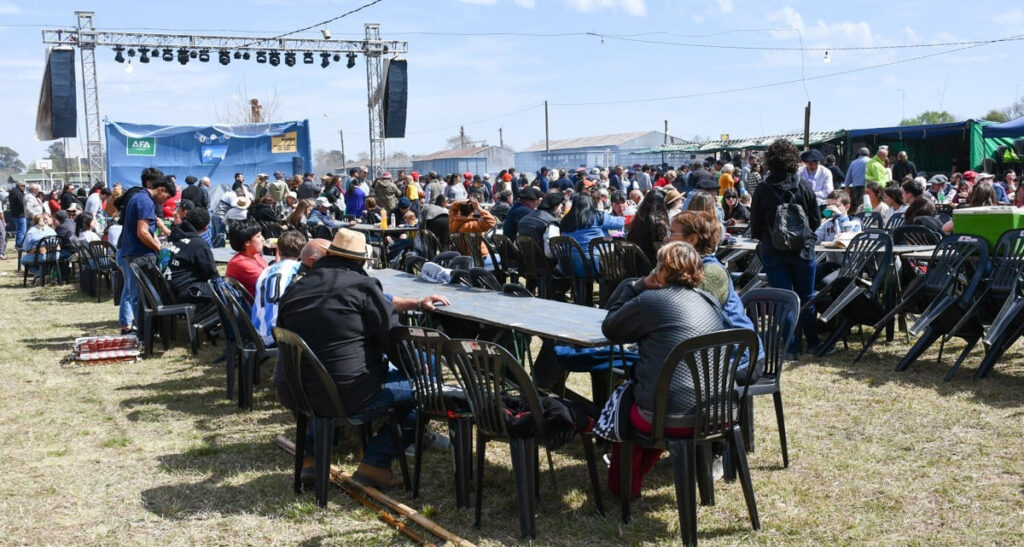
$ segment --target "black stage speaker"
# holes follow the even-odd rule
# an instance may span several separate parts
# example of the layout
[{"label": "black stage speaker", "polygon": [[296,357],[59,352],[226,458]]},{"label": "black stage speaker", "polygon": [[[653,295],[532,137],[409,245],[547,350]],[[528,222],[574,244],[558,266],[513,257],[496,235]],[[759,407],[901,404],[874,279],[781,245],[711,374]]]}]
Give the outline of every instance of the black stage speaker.
[{"label": "black stage speaker", "polygon": [[52,140],[60,138],[73,138],[77,136],[77,102],[74,51],[69,49],[53,49],[49,54],[40,95],[36,126],[37,137],[41,140]]},{"label": "black stage speaker", "polygon": [[292,158],[292,175],[303,175],[304,171],[304,158],[300,156],[296,156]]},{"label": "black stage speaker", "polygon": [[384,115],[384,138],[404,138],[405,132],[407,107],[408,89],[407,60],[394,59],[387,64],[387,74],[385,86],[383,111]]}]

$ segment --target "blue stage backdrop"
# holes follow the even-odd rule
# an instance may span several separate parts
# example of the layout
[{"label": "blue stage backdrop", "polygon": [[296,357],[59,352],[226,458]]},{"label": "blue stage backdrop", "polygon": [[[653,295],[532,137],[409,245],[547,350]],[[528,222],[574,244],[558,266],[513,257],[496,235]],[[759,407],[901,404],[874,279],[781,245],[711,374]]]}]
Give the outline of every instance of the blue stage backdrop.
[{"label": "blue stage backdrop", "polygon": [[282,171],[288,176],[292,175],[293,158],[302,157],[304,166],[312,166],[308,120],[275,123],[202,126],[164,126],[116,122],[105,119],[107,172],[107,181],[112,184],[118,182],[127,187],[140,185],[140,172],[147,167],[157,167],[167,174],[175,174],[179,186],[184,186],[185,176],[210,177],[212,184],[231,184],[235,172],[242,172],[250,185],[259,173],[271,174],[275,171]]}]

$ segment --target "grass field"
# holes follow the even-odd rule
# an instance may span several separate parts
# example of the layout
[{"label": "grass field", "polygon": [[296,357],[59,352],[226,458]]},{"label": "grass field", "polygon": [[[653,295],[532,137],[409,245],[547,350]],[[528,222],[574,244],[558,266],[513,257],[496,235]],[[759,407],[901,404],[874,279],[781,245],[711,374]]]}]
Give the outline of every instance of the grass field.
[{"label": "grass field", "polygon": [[[23,289],[12,258],[0,266],[0,545],[98,544],[194,545],[337,545],[406,544],[406,540],[335,489],[326,511],[316,508],[312,494],[297,496],[291,491],[290,459],[270,442],[273,436],[293,431],[290,415],[276,405],[267,382],[257,388],[254,412],[242,412],[224,396],[224,368],[211,363],[221,349],[205,344],[195,360],[180,346],[136,364],[62,369],[60,362],[77,336],[115,333],[116,311],[109,299],[98,305],[69,286]],[[738,483],[716,482],[717,506],[698,509],[699,537],[702,544],[880,544],[1007,545],[1024,543],[1024,370],[1021,345],[1013,349],[984,382],[971,379],[977,356],[949,384],[941,380],[949,364],[935,365],[936,349],[904,374],[891,371],[906,345],[882,345],[856,366],[849,352],[792,365],[783,377],[791,466],[783,470],[771,403],[757,401],[757,450],[750,459],[762,530],[752,532]],[[620,524],[616,501],[605,491],[608,517],[598,517],[589,500],[586,468],[578,442],[555,454],[559,488],[555,490],[543,470],[537,545],[671,544],[679,542],[671,468],[658,466],[651,475],[629,525]],[[453,532],[480,545],[517,544],[519,535],[510,462],[504,445],[491,443],[484,489],[484,525],[473,529],[472,510],[456,510],[450,482],[450,455],[429,451],[419,500],[399,490],[393,495]],[[355,469],[354,455],[346,452],[337,456],[343,469]]]}]

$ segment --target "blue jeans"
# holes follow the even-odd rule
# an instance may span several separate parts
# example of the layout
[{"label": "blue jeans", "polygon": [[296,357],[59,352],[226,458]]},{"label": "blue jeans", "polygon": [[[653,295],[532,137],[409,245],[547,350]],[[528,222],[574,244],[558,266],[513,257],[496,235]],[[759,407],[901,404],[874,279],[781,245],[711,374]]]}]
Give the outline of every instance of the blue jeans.
[{"label": "blue jeans", "polygon": [[20,249],[25,236],[27,231],[27,221],[25,217],[15,217],[16,233],[16,247]]},{"label": "blue jeans", "polygon": [[116,256],[117,263],[121,271],[123,279],[123,285],[119,308],[119,325],[123,327],[128,327],[132,325],[134,321],[139,299],[139,290],[133,275],[129,267],[129,263],[138,263],[148,261],[155,261],[155,255],[148,255],[132,257],[124,257],[119,249]]},{"label": "blue jeans", "polygon": [[[797,252],[784,252],[778,251],[768,245],[761,245],[761,258],[770,287],[795,291],[799,297],[801,305],[814,296],[814,285],[816,270],[816,264],[813,259],[805,259]],[[801,334],[806,337],[808,350],[816,349],[818,345],[816,315],[813,305],[800,314],[798,326],[794,338],[790,343],[788,351],[792,353],[799,353]]]},{"label": "blue jeans", "polygon": [[387,425],[381,428],[368,443],[362,462],[372,466],[383,468],[390,468],[392,459],[401,455],[400,451],[413,441],[416,415],[411,385],[402,373],[392,367],[378,396],[367,404],[362,413],[353,415],[354,418],[361,418],[362,414],[375,412],[385,408],[394,407],[402,427],[403,441],[400,448],[396,448],[392,428]]},{"label": "blue jeans", "polygon": [[[39,267],[35,266],[36,258],[36,254],[32,253],[24,253],[21,258],[21,263],[26,269],[29,273],[37,277],[41,274]],[[41,264],[45,261],[41,260],[40,263]]]}]

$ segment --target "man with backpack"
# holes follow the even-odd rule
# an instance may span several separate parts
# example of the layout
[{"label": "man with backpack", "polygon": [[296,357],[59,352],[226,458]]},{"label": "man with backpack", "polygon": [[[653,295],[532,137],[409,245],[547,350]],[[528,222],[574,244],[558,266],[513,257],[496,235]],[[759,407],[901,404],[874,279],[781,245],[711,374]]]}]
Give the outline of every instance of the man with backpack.
[{"label": "man with backpack", "polygon": [[[797,172],[801,164],[799,151],[791,142],[780,139],[771,144],[765,154],[765,161],[770,173],[758,187],[753,197],[750,225],[752,236],[761,242],[760,249],[761,258],[770,286],[795,291],[803,304],[813,297],[816,268],[814,253],[816,238],[814,234],[822,221],[815,194],[809,184],[798,177]],[[808,353],[815,353],[818,347],[815,309],[811,306],[801,312],[795,339],[790,342],[786,358],[794,358],[799,351],[801,334],[806,336]]]}]

